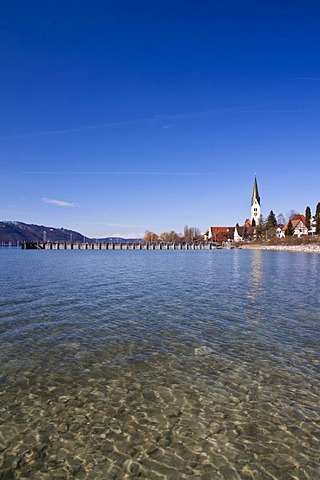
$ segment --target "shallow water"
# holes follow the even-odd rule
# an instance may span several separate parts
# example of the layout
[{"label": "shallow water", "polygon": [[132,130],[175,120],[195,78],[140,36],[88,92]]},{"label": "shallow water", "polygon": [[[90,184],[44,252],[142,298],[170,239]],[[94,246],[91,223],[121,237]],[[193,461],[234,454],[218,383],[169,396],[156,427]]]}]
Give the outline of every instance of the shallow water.
[{"label": "shallow water", "polygon": [[0,462],[0,479],[190,479],[320,479],[320,406],[319,397],[320,375],[320,255],[253,251],[25,251],[0,249]]}]

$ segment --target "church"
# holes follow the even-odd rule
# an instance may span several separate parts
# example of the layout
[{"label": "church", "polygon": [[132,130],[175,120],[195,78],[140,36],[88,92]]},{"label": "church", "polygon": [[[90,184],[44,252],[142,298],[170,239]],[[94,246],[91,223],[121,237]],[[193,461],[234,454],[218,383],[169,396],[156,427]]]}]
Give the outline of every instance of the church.
[{"label": "church", "polygon": [[261,203],[256,175],[254,179],[253,191],[251,199],[251,204],[250,219],[246,219],[243,225],[241,227],[238,223],[234,226],[210,226],[205,237],[207,240],[219,243],[236,241],[237,242],[248,240],[252,240],[255,236],[255,231],[261,220]]},{"label": "church", "polygon": [[257,182],[256,175],[254,181],[253,192],[251,202],[251,225],[254,226],[259,225],[261,216],[261,204],[260,199]]}]

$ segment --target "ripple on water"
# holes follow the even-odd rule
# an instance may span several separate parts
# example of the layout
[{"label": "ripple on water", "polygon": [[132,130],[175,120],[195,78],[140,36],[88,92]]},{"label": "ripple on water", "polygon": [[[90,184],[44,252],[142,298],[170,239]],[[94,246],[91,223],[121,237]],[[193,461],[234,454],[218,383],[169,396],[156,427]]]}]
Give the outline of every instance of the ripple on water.
[{"label": "ripple on water", "polygon": [[[290,307],[298,291],[314,299],[320,285],[317,274],[299,283],[297,276],[289,288],[293,293],[290,299],[286,283],[288,267],[293,272],[301,270],[301,264],[287,256],[283,265],[280,254],[256,257],[254,252],[216,252],[147,252],[70,252],[58,252],[59,256],[30,254],[24,257],[28,265],[10,263],[4,295],[11,305],[2,302],[0,320],[1,349],[0,430],[0,479],[126,479],[130,478],[163,479],[319,479],[320,472],[319,343],[319,301],[314,300],[312,317],[303,315],[308,305]],[[22,292],[21,299],[10,281],[19,270]],[[280,314],[269,306],[271,297],[275,306],[283,301]],[[278,274],[270,283],[271,271]],[[253,265],[259,266],[252,278]],[[30,303],[30,294],[37,297]]]}]

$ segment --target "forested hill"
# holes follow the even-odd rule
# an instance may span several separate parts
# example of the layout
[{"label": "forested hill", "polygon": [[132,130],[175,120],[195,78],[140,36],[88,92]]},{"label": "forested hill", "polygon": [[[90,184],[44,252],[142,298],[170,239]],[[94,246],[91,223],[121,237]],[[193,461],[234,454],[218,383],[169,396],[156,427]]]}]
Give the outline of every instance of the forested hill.
[{"label": "forested hill", "polygon": [[0,242],[6,242],[4,243],[13,242],[13,243],[20,242],[41,242],[44,240],[55,242],[56,241],[64,241],[83,242],[84,237],[81,233],[62,228],[55,228],[41,225],[27,224],[21,222],[5,221],[0,221]]},{"label": "forested hill", "polygon": [[0,221],[0,243],[7,243],[11,242],[15,244],[18,242],[41,242],[45,241],[52,242],[71,242],[75,243],[84,241],[91,242],[137,242],[140,240],[135,238],[127,239],[116,237],[108,237],[91,239],[78,232],[63,228],[57,228],[41,225],[27,224],[22,222],[8,221]]}]

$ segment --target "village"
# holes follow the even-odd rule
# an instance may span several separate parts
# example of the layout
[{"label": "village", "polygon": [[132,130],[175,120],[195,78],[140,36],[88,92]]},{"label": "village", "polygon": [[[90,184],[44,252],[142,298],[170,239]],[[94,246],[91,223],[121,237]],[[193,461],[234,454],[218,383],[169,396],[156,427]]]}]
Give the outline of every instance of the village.
[{"label": "village", "polygon": [[258,187],[257,177],[255,175],[250,207],[250,218],[248,218],[241,224],[237,223],[233,226],[210,225],[203,235],[198,228],[185,226],[183,235],[173,231],[169,232],[165,232],[158,235],[154,232],[147,230],[143,239],[144,243],[164,242],[212,242],[219,245],[232,244],[244,244],[248,245],[256,244],[262,241],[273,241],[273,243],[280,243],[276,240],[281,240],[287,243],[292,243],[296,240],[301,239],[305,240],[310,239],[316,240],[320,234],[320,201],[317,205],[313,216],[311,212],[311,208],[307,206],[304,214],[298,213],[294,211],[289,212],[287,219],[282,213],[277,218],[272,210],[266,218],[262,217],[261,200]]},{"label": "village", "polygon": [[286,220],[283,214],[280,214],[277,219],[272,209],[265,221],[261,212],[261,201],[258,188],[257,178],[255,176],[251,204],[250,219],[246,219],[243,225],[236,224],[235,226],[210,226],[204,237],[205,240],[219,243],[228,242],[251,242],[263,238],[266,240],[273,238],[282,239],[293,237],[297,238],[313,236],[320,234],[320,201],[317,205],[314,217],[312,216],[310,206],[306,207],[305,214],[298,213],[293,211],[289,213],[289,218]]}]

